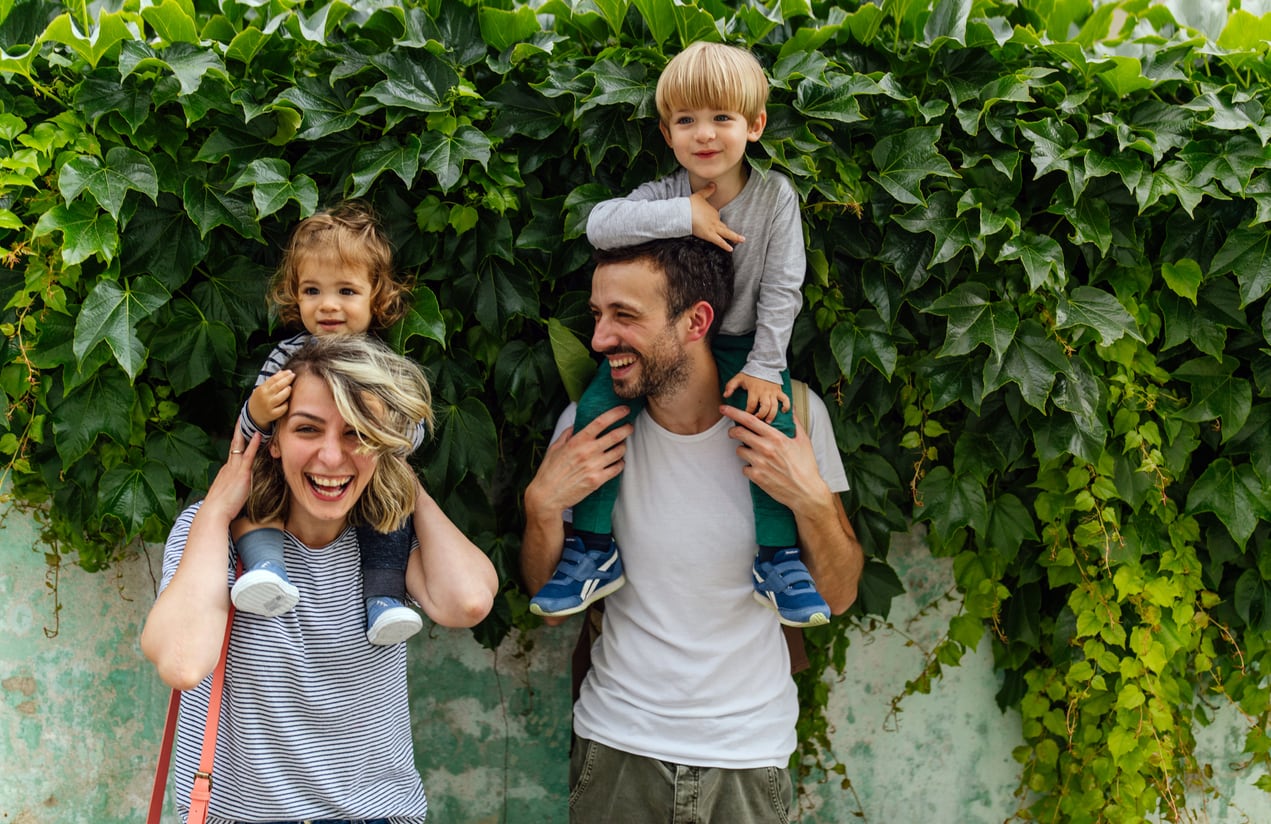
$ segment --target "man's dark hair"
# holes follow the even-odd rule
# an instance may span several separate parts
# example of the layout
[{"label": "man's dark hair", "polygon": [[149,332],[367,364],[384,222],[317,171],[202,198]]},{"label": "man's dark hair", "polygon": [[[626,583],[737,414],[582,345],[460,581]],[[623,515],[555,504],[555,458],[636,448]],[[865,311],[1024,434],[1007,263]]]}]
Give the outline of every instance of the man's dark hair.
[{"label": "man's dark hair", "polygon": [[691,236],[648,241],[640,244],[605,250],[594,249],[593,260],[595,266],[645,260],[665,274],[668,318],[676,318],[699,301],[705,301],[714,309],[715,317],[707,336],[708,340],[713,339],[724,315],[731,304],[734,288],[734,273],[731,254],[710,242]]}]

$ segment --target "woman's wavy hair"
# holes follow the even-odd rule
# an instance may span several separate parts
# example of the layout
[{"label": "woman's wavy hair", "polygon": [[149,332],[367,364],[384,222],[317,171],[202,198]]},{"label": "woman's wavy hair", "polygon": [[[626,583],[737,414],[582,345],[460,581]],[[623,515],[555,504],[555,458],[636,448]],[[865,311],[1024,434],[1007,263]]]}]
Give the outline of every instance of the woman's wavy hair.
[{"label": "woman's wavy hair", "polygon": [[383,330],[395,324],[406,312],[409,287],[399,279],[393,265],[393,249],[372,208],[363,201],[350,200],[306,218],[298,223],[292,231],[279,265],[268,288],[267,299],[284,327],[294,327],[302,324],[298,305],[299,267],[308,256],[335,253],[346,266],[364,267],[368,272],[371,289],[372,328]]},{"label": "woman's wavy hair", "polygon": [[[387,345],[365,334],[313,337],[293,354],[285,368],[295,371],[296,381],[306,374],[324,380],[344,421],[356,431],[363,451],[378,458],[370,481],[350,513],[350,524],[366,524],[384,533],[400,526],[415,508],[417,476],[407,460],[415,445],[413,438],[420,420],[432,431],[431,392],[424,373],[416,363],[392,351]],[[251,491],[247,505],[248,516],[257,523],[275,520],[287,521],[292,497],[279,461],[262,448],[256,453]],[[285,424],[286,416],[275,424],[276,433]]]}]

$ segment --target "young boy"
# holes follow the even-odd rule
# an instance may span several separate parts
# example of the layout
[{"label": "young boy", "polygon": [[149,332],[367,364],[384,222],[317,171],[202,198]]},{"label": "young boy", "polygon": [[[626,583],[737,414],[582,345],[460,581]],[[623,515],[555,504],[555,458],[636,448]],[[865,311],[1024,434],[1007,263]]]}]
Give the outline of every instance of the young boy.
[{"label": "young boy", "polygon": [[[657,82],[656,97],[660,130],[682,168],[667,177],[644,184],[627,196],[599,203],[589,214],[587,237],[596,248],[610,249],[660,238],[694,235],[732,252],[735,272],[735,299],[725,314],[713,347],[727,403],[755,414],[791,437],[795,435],[785,354],[802,299],[805,255],[797,194],[788,179],[775,171],[754,175],[746,159],[747,144],[759,141],[766,124],[767,78],[755,57],[741,48],[697,41],[671,60]],[[550,616],[570,615],[617,589],[625,582],[618,548],[612,538],[611,515],[620,475],[573,508],[573,531],[555,575],[531,601],[532,613]],[[780,621],[793,627],[827,624],[830,612],[801,558],[791,511],[751,484],[759,549],[752,569],[756,598],[777,611]],[[610,353],[579,402],[575,431],[620,402],[633,407],[629,421],[639,412],[639,402],[616,397],[609,371],[625,364],[623,353]]]}]

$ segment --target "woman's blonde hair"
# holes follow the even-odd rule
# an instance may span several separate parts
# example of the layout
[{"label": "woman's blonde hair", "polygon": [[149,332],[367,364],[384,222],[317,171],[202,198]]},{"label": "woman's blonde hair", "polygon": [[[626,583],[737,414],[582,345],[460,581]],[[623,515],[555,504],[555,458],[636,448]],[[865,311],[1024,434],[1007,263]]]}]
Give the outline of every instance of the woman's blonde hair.
[{"label": "woman's blonde hair", "polygon": [[[417,477],[407,460],[415,445],[413,435],[422,420],[431,432],[433,421],[430,388],[420,367],[373,337],[362,335],[314,336],[292,355],[285,367],[296,373],[296,381],[305,374],[322,379],[330,390],[341,417],[356,431],[363,451],[378,458],[369,483],[349,514],[350,524],[366,524],[383,533],[398,528],[415,508]],[[248,517],[257,522],[288,519],[292,495],[282,471],[281,462],[262,447],[257,453],[253,469],[252,489],[247,504]],[[278,432],[286,416],[274,425]]]},{"label": "woman's blonde hair", "polygon": [[371,207],[362,201],[350,200],[306,218],[293,229],[266,296],[284,326],[295,326],[301,323],[298,298],[300,264],[309,256],[334,253],[346,266],[366,268],[370,282],[372,326],[378,330],[390,327],[405,314],[409,289],[399,279],[393,268],[393,249]]},{"label": "woman's blonde hair", "polygon": [[768,79],[758,61],[749,51],[726,44],[698,41],[691,44],[671,60],[659,77],[654,98],[662,123],[669,123],[673,110],[708,108],[740,112],[751,125],[765,109],[769,91]]}]

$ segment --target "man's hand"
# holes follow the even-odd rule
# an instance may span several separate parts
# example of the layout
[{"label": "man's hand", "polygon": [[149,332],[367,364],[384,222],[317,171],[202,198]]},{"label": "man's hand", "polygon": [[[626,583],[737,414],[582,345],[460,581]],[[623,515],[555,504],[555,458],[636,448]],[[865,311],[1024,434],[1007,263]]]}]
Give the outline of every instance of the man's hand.
[{"label": "man's hand", "polygon": [[732,230],[720,219],[719,211],[708,201],[716,190],[716,184],[712,182],[690,196],[692,220],[692,232],[694,236],[712,243],[729,252],[733,251],[732,243],[744,242],[745,238]]},{"label": "man's hand", "polygon": [[801,424],[796,421],[796,438],[790,438],[754,415],[726,405],[721,407],[723,414],[738,424],[730,429],[729,436],[740,442],[736,453],[747,464],[743,471],[746,477],[765,491],[774,499],[796,513],[810,501],[824,500],[828,493],[828,487],[820,475],[811,442]]},{"label": "man's hand", "polygon": [[779,408],[782,413],[791,409],[791,400],[782,390],[781,384],[771,382],[740,372],[725,384],[723,395],[726,399],[739,389],[747,393],[746,411],[767,423],[771,423],[775,419]]},{"label": "man's hand", "polygon": [[622,471],[626,439],[633,430],[632,424],[624,424],[608,432],[604,431],[630,413],[623,405],[607,411],[577,433],[568,427],[549,447],[537,472],[525,493],[527,507],[554,513],[558,516]]},{"label": "man's hand", "polygon": [[255,388],[249,397],[248,410],[253,422],[258,426],[265,427],[282,417],[286,413],[295,376],[291,370],[284,369],[269,377]]}]

